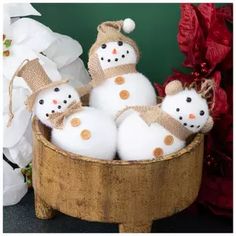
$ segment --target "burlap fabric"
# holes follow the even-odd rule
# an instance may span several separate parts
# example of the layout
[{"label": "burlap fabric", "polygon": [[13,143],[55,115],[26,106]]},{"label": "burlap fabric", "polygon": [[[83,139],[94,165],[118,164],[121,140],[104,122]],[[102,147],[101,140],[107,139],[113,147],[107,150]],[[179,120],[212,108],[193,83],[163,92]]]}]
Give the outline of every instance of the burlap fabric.
[{"label": "burlap fabric", "polygon": [[90,83],[78,89],[81,96],[88,94],[92,89],[99,85],[105,80],[111,77],[124,74],[131,73],[136,73],[136,64],[132,64],[123,65],[103,70],[101,67],[99,59],[95,51],[103,44],[110,42],[115,41],[115,42],[120,41],[127,43],[133,47],[136,53],[137,57],[137,63],[140,57],[140,53],[136,43],[130,38],[121,33],[121,31],[123,24],[123,20],[118,21],[110,21],[104,22],[97,27],[98,33],[97,38],[95,42],[90,49],[89,54],[88,68],[92,79]]},{"label": "burlap fabric", "polygon": [[149,127],[152,123],[157,123],[159,124],[166,129],[172,134],[181,140],[185,141],[189,136],[193,134],[193,132],[192,132],[185,127],[183,125],[160,108],[160,104],[155,106],[129,106],[122,110],[117,114],[116,119],[118,119],[121,114],[130,109],[132,109],[136,111],[140,114],[140,116],[146,123]]},{"label": "burlap fabric", "polygon": [[78,111],[81,111],[82,109],[82,103],[80,102],[74,101],[62,112],[56,112],[49,115],[49,119],[53,127],[54,128],[58,129],[62,129],[64,125],[64,119],[70,115]]},{"label": "burlap fabric", "polygon": [[46,89],[60,85],[68,82],[68,80],[55,81],[53,82],[50,80],[43,68],[39,62],[38,57],[37,59],[31,60],[24,60],[18,68],[12,78],[9,85],[9,120],[7,126],[9,127],[11,124],[12,120],[14,116],[12,109],[13,83],[16,76],[21,77],[23,78],[29,87],[31,89],[32,93],[27,99],[25,102],[26,108],[30,111],[32,111],[34,104],[36,98],[39,93],[40,92]]}]

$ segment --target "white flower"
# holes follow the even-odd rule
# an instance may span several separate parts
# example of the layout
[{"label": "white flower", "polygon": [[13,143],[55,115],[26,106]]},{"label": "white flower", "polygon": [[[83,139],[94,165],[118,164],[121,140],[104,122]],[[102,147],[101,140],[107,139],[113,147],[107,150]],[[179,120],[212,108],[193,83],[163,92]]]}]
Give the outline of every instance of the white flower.
[{"label": "white flower", "polygon": [[24,181],[24,177],[21,172],[19,168],[13,170],[13,168],[5,161],[3,161],[3,204],[4,206],[11,205],[18,203],[26,193],[28,188],[26,183]]},{"label": "white flower", "polygon": [[[9,56],[3,57],[3,67],[4,69],[3,74],[7,79],[11,79],[13,75],[24,59],[33,59],[41,57],[40,59],[41,61],[45,60],[47,65],[46,57],[45,57],[40,53],[45,50],[56,40],[52,33],[52,32],[49,28],[38,22],[29,18],[22,18],[10,25],[4,34],[7,39],[11,40],[11,45],[9,49],[10,53]],[[54,63],[52,67],[45,68],[47,73],[54,71],[56,67]],[[57,70],[57,80],[62,78]]]},{"label": "white flower", "polygon": [[[21,168],[26,166],[32,159],[32,137],[31,124],[32,114],[27,111],[24,103],[27,97],[32,92],[23,79],[24,78],[16,77],[13,86],[13,101],[12,99],[14,118],[10,127],[6,126],[8,119],[8,109],[9,99],[8,90],[9,82],[21,63],[26,59],[31,60],[37,58],[49,77],[52,81],[64,79],[69,79],[71,84],[75,86],[80,86],[89,82],[90,78],[82,60],[78,57],[83,53],[82,48],[78,41],[74,40],[68,36],[52,32],[51,29],[32,19],[28,18],[19,18],[19,17],[31,15],[41,15],[30,4],[20,3],[8,3],[4,5],[4,35],[3,48],[4,52],[3,63],[3,95],[4,99],[3,116],[4,135],[3,146],[4,155],[12,162],[16,164]],[[4,178],[12,181],[4,181],[4,205],[9,205],[17,203],[27,191],[27,185],[23,182],[23,177],[19,170],[12,170],[6,162],[4,165]]]},{"label": "white flower", "polygon": [[41,14],[34,8],[33,8],[31,4],[27,3],[15,3],[13,4],[9,3],[4,3],[6,4],[3,4],[3,13],[4,33],[6,30],[9,26],[16,18],[25,16],[34,15],[41,16]]},{"label": "white flower", "polygon": [[56,63],[58,69],[62,77],[69,80],[71,85],[75,87],[79,87],[79,86],[87,84],[90,80],[91,79],[87,71],[84,66],[83,62],[79,57],[83,52],[82,48],[78,41],[74,40],[68,36],[56,33],[53,33],[56,40],[54,43],[43,52],[44,55],[51,60]]}]

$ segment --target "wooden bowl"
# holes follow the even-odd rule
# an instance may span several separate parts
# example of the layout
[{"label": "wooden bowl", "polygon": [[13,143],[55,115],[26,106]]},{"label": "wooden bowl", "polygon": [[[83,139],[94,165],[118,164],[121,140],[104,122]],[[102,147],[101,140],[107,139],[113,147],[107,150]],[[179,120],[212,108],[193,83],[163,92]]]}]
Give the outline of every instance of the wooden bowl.
[{"label": "wooden bowl", "polygon": [[34,143],[33,172],[33,185],[35,193],[35,206],[36,216],[41,219],[48,219],[54,216],[55,210],[71,216],[90,221],[118,223],[120,232],[151,232],[152,221],[158,219],[172,215],[188,207],[197,197],[201,181],[203,153],[203,144],[204,136],[201,134],[196,135],[189,145],[185,148],[169,156],[164,160],[138,161],[131,162],[118,160],[108,161],[94,159],[66,152],[53,145],[50,141],[50,130],[43,125],[40,121],[34,118],[33,123],[33,139]]}]

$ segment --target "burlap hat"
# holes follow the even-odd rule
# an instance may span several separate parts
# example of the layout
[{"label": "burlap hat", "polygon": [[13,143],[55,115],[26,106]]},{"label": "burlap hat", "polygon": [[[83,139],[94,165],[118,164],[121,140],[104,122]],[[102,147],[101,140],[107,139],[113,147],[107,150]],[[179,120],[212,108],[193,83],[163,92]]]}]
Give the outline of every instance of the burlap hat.
[{"label": "burlap hat", "polygon": [[137,61],[139,60],[140,54],[139,50],[135,41],[121,33],[121,29],[122,30],[126,33],[128,33],[132,32],[135,28],[135,24],[133,20],[129,18],[128,18],[124,20],[114,21],[108,21],[104,22],[97,27],[98,35],[97,33],[97,38],[95,42],[90,49],[89,54],[89,58],[92,54],[96,53],[95,52],[102,44],[113,41],[122,41],[131,45],[134,49],[137,55]]},{"label": "burlap hat", "polygon": [[32,92],[32,93],[27,99],[25,103],[29,111],[32,111],[33,106],[36,98],[39,93],[44,90],[58,85],[63,84],[69,82],[66,80],[55,81],[53,82],[51,81],[40,63],[38,59],[33,59],[35,60],[28,61],[20,70],[17,74],[17,76],[22,77],[30,88]]},{"label": "burlap hat", "polygon": [[16,76],[21,77],[23,78],[29,87],[31,89],[32,93],[27,99],[25,102],[26,106],[29,111],[32,111],[36,97],[40,92],[49,88],[63,84],[68,82],[68,80],[63,80],[51,82],[53,81],[51,81],[41,65],[38,59],[33,59],[35,60],[26,60],[21,64],[16,72],[12,78],[10,82],[9,89],[9,97],[10,95],[9,104],[9,114],[10,118],[9,119],[8,125],[9,127],[14,116],[13,112],[12,111],[12,100],[13,82],[16,77]]}]

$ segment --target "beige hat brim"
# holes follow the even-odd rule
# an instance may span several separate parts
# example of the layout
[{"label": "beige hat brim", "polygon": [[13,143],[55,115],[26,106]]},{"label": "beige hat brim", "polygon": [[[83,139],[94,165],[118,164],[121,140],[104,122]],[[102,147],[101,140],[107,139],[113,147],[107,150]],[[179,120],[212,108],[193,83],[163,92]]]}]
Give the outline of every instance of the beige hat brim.
[{"label": "beige hat brim", "polygon": [[52,82],[49,84],[43,87],[42,87],[36,91],[34,92],[26,99],[25,104],[27,108],[31,113],[34,105],[34,103],[36,98],[40,92],[46,89],[47,89],[63,84],[68,83],[69,80],[59,80],[61,81],[56,81]]}]

